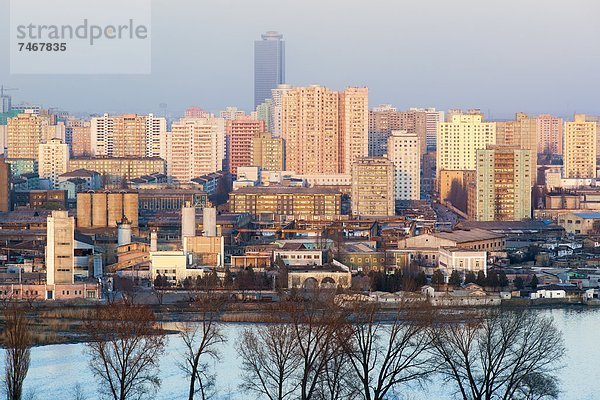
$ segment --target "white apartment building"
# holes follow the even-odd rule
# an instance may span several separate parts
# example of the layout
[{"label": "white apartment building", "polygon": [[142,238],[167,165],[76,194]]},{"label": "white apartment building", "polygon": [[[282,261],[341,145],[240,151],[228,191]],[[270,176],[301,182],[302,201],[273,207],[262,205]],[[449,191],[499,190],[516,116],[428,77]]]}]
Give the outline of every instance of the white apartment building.
[{"label": "white apartment building", "polygon": [[39,144],[38,165],[38,172],[41,179],[48,179],[51,183],[52,188],[58,187],[59,181],[59,176],[67,172],[68,171],[69,155],[69,149],[68,145],[58,138],[54,138],[45,143]]},{"label": "white apartment building", "polygon": [[393,163],[394,167],[395,193],[396,200],[420,200],[420,159],[421,161],[420,139],[416,133],[408,133],[405,131],[393,131],[388,139],[388,144],[387,148],[389,160]]},{"label": "white apartment building", "polygon": [[183,118],[172,125],[171,132],[167,133],[166,148],[167,174],[178,182],[188,182],[192,179],[207,174],[222,170],[223,161],[225,157],[225,120],[221,118],[211,117],[207,118]]},{"label": "white apartment building", "polygon": [[166,119],[162,117],[156,117],[152,114],[144,115],[128,114],[113,116],[105,113],[102,117],[91,118],[90,134],[92,156],[127,157],[160,157],[164,159],[166,154]]}]

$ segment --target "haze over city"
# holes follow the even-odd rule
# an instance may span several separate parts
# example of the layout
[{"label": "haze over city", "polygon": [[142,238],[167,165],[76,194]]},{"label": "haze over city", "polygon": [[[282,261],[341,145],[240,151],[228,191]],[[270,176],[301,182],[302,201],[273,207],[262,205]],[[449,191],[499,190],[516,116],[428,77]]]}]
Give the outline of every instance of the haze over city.
[{"label": "haze over city", "polygon": [[[252,109],[253,43],[263,31],[276,30],[282,33],[287,44],[287,83],[300,86],[317,83],[338,91],[347,86],[367,86],[370,90],[369,104],[390,103],[400,108],[433,106],[439,109],[478,107],[493,119],[511,118],[515,112],[548,113],[569,117],[574,113],[593,113],[600,82],[595,76],[600,60],[600,53],[593,49],[594,39],[600,36],[600,26],[596,20],[600,5],[592,0],[577,0],[569,2],[513,0],[483,3],[472,0],[415,2],[401,1],[325,1],[311,0],[299,2],[270,0],[205,2],[154,0],[152,4],[152,74],[146,75],[9,75],[7,42],[0,42],[0,83],[20,89],[12,94],[15,102],[24,101],[81,113],[159,112],[159,103],[167,103],[169,115],[179,116],[188,105],[197,105],[214,112],[233,105],[248,111]],[[8,0],[0,0],[0,35],[8,35]]]}]

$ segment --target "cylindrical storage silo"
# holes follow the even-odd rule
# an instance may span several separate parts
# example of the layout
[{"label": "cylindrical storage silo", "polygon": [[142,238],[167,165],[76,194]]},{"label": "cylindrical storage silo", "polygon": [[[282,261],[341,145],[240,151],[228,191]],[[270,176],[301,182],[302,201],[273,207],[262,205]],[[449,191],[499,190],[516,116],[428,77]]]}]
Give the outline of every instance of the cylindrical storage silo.
[{"label": "cylindrical storage silo", "polygon": [[122,222],[118,224],[117,238],[118,240],[118,246],[121,246],[131,244],[132,233],[132,229],[131,225],[128,220],[123,220]]},{"label": "cylindrical storage silo", "polygon": [[123,193],[109,193],[107,199],[108,197],[108,218],[107,225],[110,227],[116,227],[118,223],[122,220],[123,216]]},{"label": "cylindrical storage silo", "polygon": [[205,207],[203,210],[203,228],[204,236],[209,237],[213,237],[217,236],[216,221],[216,208],[212,207]]},{"label": "cylindrical storage silo", "polygon": [[184,237],[195,236],[196,226],[196,208],[188,202],[182,207],[182,243]]},{"label": "cylindrical storage silo", "polygon": [[92,212],[92,193],[77,193],[77,226],[81,228],[88,228],[92,226],[92,220],[91,222]]},{"label": "cylindrical storage silo", "polygon": [[92,227],[107,227],[107,193],[94,193],[92,196]]},{"label": "cylindrical storage silo", "polygon": [[124,215],[130,222],[133,228],[138,228],[138,193],[123,193],[123,209]]}]

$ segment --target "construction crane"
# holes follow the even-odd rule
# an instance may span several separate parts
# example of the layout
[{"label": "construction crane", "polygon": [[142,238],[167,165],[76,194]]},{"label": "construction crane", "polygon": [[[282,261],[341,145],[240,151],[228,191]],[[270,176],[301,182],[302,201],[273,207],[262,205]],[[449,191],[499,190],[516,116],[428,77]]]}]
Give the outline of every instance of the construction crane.
[{"label": "construction crane", "polygon": [[4,85],[1,85],[0,88],[0,97],[5,97],[4,92],[7,91],[20,90],[17,88],[5,88]]}]

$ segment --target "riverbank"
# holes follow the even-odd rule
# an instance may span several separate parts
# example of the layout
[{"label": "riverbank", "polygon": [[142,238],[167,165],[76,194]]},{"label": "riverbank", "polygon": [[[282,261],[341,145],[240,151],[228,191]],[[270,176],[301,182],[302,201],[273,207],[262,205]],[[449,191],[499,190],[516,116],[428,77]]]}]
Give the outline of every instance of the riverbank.
[{"label": "riverbank", "polygon": [[[40,346],[54,344],[79,343],[87,341],[87,336],[83,328],[84,321],[91,317],[97,303],[80,303],[76,304],[62,303],[46,303],[33,304],[31,309],[27,313],[35,339],[35,345]],[[258,301],[254,302],[232,302],[227,304],[225,309],[219,313],[219,320],[226,323],[263,323],[276,322],[282,313],[281,303],[268,303]],[[197,307],[189,304],[177,304],[149,305],[156,315],[156,320],[167,333],[177,333],[177,324],[184,324],[200,320],[203,314]],[[597,309],[580,303],[560,301],[565,299],[513,299],[503,301],[502,306],[514,309],[531,308],[542,310],[559,309],[572,309],[576,310]],[[382,303],[380,316],[382,320],[393,319],[399,304]],[[443,312],[451,311],[454,315],[460,315],[477,307],[434,307]]]}]

